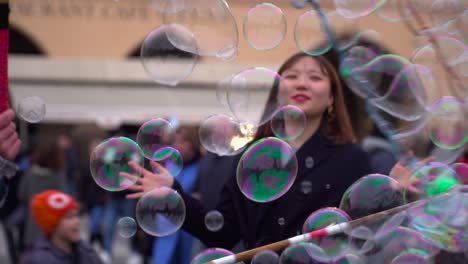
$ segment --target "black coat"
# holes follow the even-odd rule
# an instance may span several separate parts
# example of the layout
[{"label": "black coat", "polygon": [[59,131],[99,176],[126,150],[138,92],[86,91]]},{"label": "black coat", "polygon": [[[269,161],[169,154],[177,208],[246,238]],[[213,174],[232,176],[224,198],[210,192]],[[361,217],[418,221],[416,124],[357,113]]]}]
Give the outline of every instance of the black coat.
[{"label": "black coat", "polygon": [[[267,203],[257,203],[248,199],[240,192],[235,175],[235,167],[225,173],[232,173],[231,177],[224,187],[221,199],[216,209],[224,215],[224,224],[222,229],[216,232],[211,232],[205,227],[204,218],[207,211],[199,201],[184,193],[177,181],[173,187],[180,193],[186,204],[186,216],[183,228],[201,240],[209,247],[231,248],[237,242],[242,240],[248,250],[249,249],[288,238],[301,233],[304,222],[309,215],[320,208],[329,207],[338,207],[342,196],[346,189],[359,178],[370,173],[369,163],[367,154],[358,146],[353,144],[335,145],[320,133],[316,133],[296,153],[299,167],[296,179],[290,190],[284,195],[275,201]],[[307,193],[301,190],[301,184],[304,180],[312,182],[311,191]],[[307,158],[309,166],[305,165]],[[282,225],[278,223],[281,217]]]}]

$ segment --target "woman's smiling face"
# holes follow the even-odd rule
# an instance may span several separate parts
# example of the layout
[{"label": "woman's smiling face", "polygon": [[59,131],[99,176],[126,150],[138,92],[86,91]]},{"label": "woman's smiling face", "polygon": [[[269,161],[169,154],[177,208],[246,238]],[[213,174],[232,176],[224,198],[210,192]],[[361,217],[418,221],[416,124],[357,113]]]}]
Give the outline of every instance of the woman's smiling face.
[{"label": "woman's smiling face", "polygon": [[333,102],[333,97],[331,91],[331,82],[328,74],[321,66],[317,60],[312,57],[304,56],[296,61],[291,67],[283,71],[281,75],[286,92],[286,104],[297,106],[309,117],[321,117],[324,112]]}]

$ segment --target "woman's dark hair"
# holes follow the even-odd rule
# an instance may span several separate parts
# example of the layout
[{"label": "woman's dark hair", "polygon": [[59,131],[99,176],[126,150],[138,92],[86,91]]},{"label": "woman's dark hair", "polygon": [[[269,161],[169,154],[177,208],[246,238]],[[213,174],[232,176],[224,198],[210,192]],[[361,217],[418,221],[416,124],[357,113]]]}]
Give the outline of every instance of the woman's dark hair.
[{"label": "woman's dark hair", "polygon": [[[357,95],[349,88],[344,80],[339,76],[342,84],[346,107],[349,114],[352,127],[357,140],[360,141],[369,134],[383,138],[384,135],[377,126],[372,123],[372,121],[368,115],[365,104],[365,100]],[[364,35],[359,35],[358,32],[346,32],[336,36],[337,41],[341,46],[348,45],[348,50],[353,47],[360,46],[371,50],[375,55],[391,54],[390,50],[383,45],[373,40],[368,38]],[[332,64],[335,69],[340,69],[340,58],[335,49],[331,49],[322,55],[324,57]],[[383,73],[381,81],[381,87],[389,87],[394,77]],[[386,117],[391,122],[397,122],[396,118],[386,115]]]},{"label": "woman's dark hair", "polygon": [[[336,144],[342,144],[352,142],[356,142],[344,101],[342,89],[342,83],[337,72],[331,63],[324,56],[315,56],[314,58],[319,64],[322,71],[328,75],[331,85],[331,92],[333,97],[333,101],[332,105],[334,114],[330,115],[325,111],[322,117],[320,128],[326,136]],[[296,62],[305,57],[310,57],[305,53],[296,53],[284,62],[278,71],[279,76],[285,71],[293,66]],[[259,127],[254,137],[254,141],[263,138],[273,136],[269,121]],[[268,105],[273,102],[277,102],[278,88],[278,84],[275,84],[270,92],[268,100]]]}]

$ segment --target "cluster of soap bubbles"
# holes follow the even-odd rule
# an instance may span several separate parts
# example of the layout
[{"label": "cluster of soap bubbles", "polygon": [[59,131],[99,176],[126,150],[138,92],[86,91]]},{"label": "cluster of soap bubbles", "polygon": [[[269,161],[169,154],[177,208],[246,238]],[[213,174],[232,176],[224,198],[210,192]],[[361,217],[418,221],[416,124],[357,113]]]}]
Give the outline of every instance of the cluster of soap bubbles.
[{"label": "cluster of soap bubbles", "polygon": [[[409,183],[417,192],[409,193],[395,180],[385,175],[373,174],[362,177],[344,192],[339,208],[323,208],[311,213],[303,225],[304,233],[353,220],[415,201],[414,205],[399,213],[377,221],[352,227],[339,234],[290,246],[279,255],[270,251],[259,252],[251,263],[402,263],[432,263],[432,258],[442,250],[454,253],[464,253],[468,247],[468,189],[468,169],[465,163],[453,163],[463,151],[468,139],[468,123],[465,119],[468,98],[446,93],[453,87],[465,89],[467,55],[466,10],[461,1],[390,1],[380,0],[347,1],[333,0],[336,9],[326,14],[320,9],[308,10],[297,18],[293,34],[298,49],[312,56],[323,54],[334,47],[341,53],[339,73],[351,90],[368,102],[368,110],[377,125],[388,130],[389,139],[404,151],[413,149],[415,158],[434,156],[434,161],[416,168]],[[216,95],[221,105],[227,108],[232,115],[213,114],[201,122],[199,133],[201,143],[207,150],[222,156],[242,155],[237,167],[236,178],[241,193],[250,200],[259,203],[272,202],[288,192],[296,180],[298,166],[295,150],[290,143],[303,134],[307,119],[301,109],[286,104],[284,82],[277,72],[261,67],[250,67],[226,77],[217,86]],[[226,61],[234,61],[238,52],[239,35],[236,22],[226,1],[210,0],[151,0],[151,6],[161,14],[163,24],[149,33],[141,47],[141,61],[146,72],[157,83],[174,86],[188,78],[202,55]],[[168,120],[157,118],[148,121],[141,126],[135,142],[127,138],[110,138],[96,148],[90,162],[93,177],[98,185],[109,191],[119,191],[129,188],[141,176],[129,162],[143,166],[145,158],[161,164],[176,178],[182,169],[182,161],[179,151],[170,146],[175,131]],[[414,11],[422,2],[427,10],[432,27],[418,33],[418,46],[409,59],[393,54],[379,54],[369,46],[356,44],[364,40],[374,40],[380,36],[375,31],[363,31],[345,42],[336,43],[330,32],[338,33],[356,25],[358,19],[374,12],[386,22],[409,21],[414,24]],[[185,204],[180,194],[170,188],[157,188],[145,194],[137,203],[136,221],[146,233],[156,236],[166,236],[179,230],[185,221]],[[268,51],[280,45],[285,38],[287,23],[282,9],[272,3],[252,4],[243,21],[243,36],[251,47],[260,51]],[[205,227],[210,232],[222,232],[225,219],[220,211],[210,211],[204,216]],[[224,249],[210,248],[195,257],[191,263],[203,263],[234,254]],[[134,234],[135,221],[129,218],[119,220],[119,233],[126,238]],[[267,125],[275,136],[254,140],[258,129]],[[305,195],[311,191],[313,182],[303,181],[300,186]],[[293,0],[294,6],[301,8],[311,1]],[[281,216],[277,223],[282,226],[289,224]],[[450,78],[442,77],[449,67]],[[440,67],[440,59],[445,60],[445,68]],[[273,94],[278,100],[268,100]],[[328,27],[324,27],[324,16]]]},{"label": "cluster of soap bubbles", "polygon": [[[97,185],[108,191],[123,191],[135,184],[138,179],[143,176],[138,167],[145,167],[145,161],[157,162],[168,171],[172,177],[177,177],[183,167],[182,157],[178,150],[170,146],[174,138],[175,130],[170,122],[161,118],[154,118],[142,124],[136,137],[136,142],[126,137],[115,137],[107,139],[95,147],[90,157],[90,171]],[[176,232],[182,225],[185,219],[185,203],[177,192],[168,188],[158,188],[147,193],[139,199],[136,208],[136,221],[129,217],[124,217],[117,222],[117,230],[122,237],[129,238],[135,234],[137,227],[136,222],[143,231],[154,236],[165,236]],[[156,167],[151,166],[154,173],[160,174]]]},{"label": "cluster of soap bubbles", "polygon": [[[279,263],[428,263],[433,263],[433,258],[442,250],[452,253],[464,254],[468,247],[468,235],[466,227],[468,223],[468,191],[466,185],[455,184],[445,192],[431,196],[424,186],[437,183],[439,179],[449,177],[460,181],[461,177],[437,163],[429,165],[433,168],[422,168],[424,176],[414,175],[411,181],[418,182],[419,195],[430,199],[422,199],[397,213],[375,221],[352,225],[338,234],[297,244],[292,245],[282,252]],[[350,186],[343,197],[339,208],[323,208],[311,213],[304,223],[302,232],[306,233],[340,223],[349,222],[374,213],[405,205],[406,201],[401,186],[391,178],[384,175],[373,174],[362,178]]]}]

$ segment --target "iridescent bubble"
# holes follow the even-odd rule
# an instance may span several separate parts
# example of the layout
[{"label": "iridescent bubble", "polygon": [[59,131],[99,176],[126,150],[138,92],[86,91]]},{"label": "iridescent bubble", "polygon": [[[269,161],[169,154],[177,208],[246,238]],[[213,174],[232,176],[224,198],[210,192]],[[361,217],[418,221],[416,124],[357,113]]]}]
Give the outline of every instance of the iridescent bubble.
[{"label": "iridescent bubble", "polygon": [[[269,121],[277,110],[283,105],[286,99],[286,93],[284,83],[281,77],[275,72],[266,68],[248,68],[236,74],[232,79],[227,95],[228,103],[233,114],[240,123],[245,123],[250,124],[255,128]],[[270,94],[276,95],[277,100],[268,101]]]},{"label": "iridescent bubble", "polygon": [[466,10],[466,5],[463,1],[457,0],[433,0],[429,14],[433,25],[437,25],[442,24],[453,19],[454,19]]},{"label": "iridescent bubble", "polygon": [[185,51],[203,56],[211,56],[221,58],[232,57],[232,54],[236,52],[238,44],[238,32],[237,25],[228,5],[226,1],[210,0],[193,0],[189,1],[184,1],[184,8],[180,8],[180,1],[168,1],[163,16],[163,21],[165,25],[175,24],[180,25],[188,29],[194,35],[197,40],[197,49],[192,45],[188,45],[178,40],[177,36],[170,32],[168,37],[175,47]]},{"label": "iridescent bubble", "polygon": [[287,29],[286,17],[281,9],[275,5],[270,3],[261,3],[250,9],[244,19],[243,24],[243,28],[244,36],[250,46],[258,50],[269,50],[274,48],[281,44],[285,37]]},{"label": "iridescent bubble", "polygon": [[247,149],[242,156],[238,164],[236,177],[238,185],[242,193],[250,200],[258,202],[269,202],[278,199],[290,189],[296,178],[298,167],[297,159],[293,150],[287,143],[277,138],[269,137],[258,140]]},{"label": "iridescent bubble", "polygon": [[406,251],[411,249],[416,250],[423,252],[428,256],[434,256],[439,250],[421,235],[417,231],[404,227],[398,227],[396,230],[381,237],[376,237],[376,243],[377,248],[373,251],[374,255],[370,256],[368,260],[370,264],[371,263],[389,263],[402,252]]},{"label": "iridescent bubble", "polygon": [[229,156],[236,155],[242,151],[248,142],[249,142],[254,138],[251,136],[246,136],[241,130],[239,123],[230,117],[222,114],[216,114],[208,117],[204,120],[202,122],[199,129],[199,138],[202,145],[205,149],[213,153],[215,153],[221,156]]},{"label": "iridescent bubble", "polygon": [[174,135],[174,129],[170,122],[164,119],[160,118],[155,118],[157,119],[152,119],[146,122],[140,127],[138,131],[136,140],[141,149],[144,156],[149,159],[153,159],[155,152],[164,147],[167,147],[171,142]]},{"label": "iridescent bubble", "polygon": [[397,214],[391,217],[387,220],[381,225],[376,233],[376,236],[381,237],[386,235],[394,231],[395,230],[404,223],[407,219],[407,214],[404,210],[403,212]]},{"label": "iridescent bubble", "polygon": [[318,246],[312,243],[308,243],[300,242],[302,243],[295,244],[290,246],[283,251],[280,257],[279,264],[295,264],[300,263],[311,264],[316,263],[316,261],[326,262],[325,263],[330,261],[330,259],[324,251]]},{"label": "iridescent bubble", "polygon": [[390,264],[432,264],[432,262],[430,258],[426,255],[424,251],[414,250],[409,250],[405,251],[400,254],[393,259]]},{"label": "iridescent bubble", "polygon": [[134,219],[130,217],[122,217],[124,218],[120,218],[117,223],[117,230],[120,236],[125,238],[129,238],[136,234],[137,229],[137,225]]},{"label": "iridescent bubble", "polygon": [[350,19],[354,19],[368,15],[378,8],[381,4],[386,1],[381,0],[377,1],[373,0],[362,0],[358,1],[340,0],[334,0],[335,7],[337,12],[342,16]]},{"label": "iridescent bubble", "polygon": [[253,257],[251,264],[277,264],[279,260],[279,257],[277,253],[273,251],[269,250],[265,250],[258,253]]},{"label": "iridescent bubble", "polygon": [[[360,30],[355,34],[347,39],[338,39],[338,44],[340,48],[342,48],[349,56],[349,53],[354,53],[351,51],[355,48],[366,49],[366,52],[363,54],[359,54],[358,52],[359,58],[366,59],[365,64],[377,56],[377,51],[370,47],[366,47],[366,43],[377,43],[382,42],[381,38],[381,34],[374,30],[370,29],[366,29],[364,30]],[[362,55],[368,55],[370,50],[371,57]]]},{"label": "iridescent bubble", "polygon": [[[348,42],[344,41],[344,39],[336,39],[338,40],[337,44],[339,48],[342,48],[349,44],[353,41],[357,41],[358,39],[363,37],[363,34],[368,35],[369,30],[359,31],[357,20],[351,19],[345,17],[340,14],[336,10],[326,13],[326,18],[327,16],[329,26],[332,32],[338,36],[342,35],[346,35],[350,32],[360,32],[355,34],[352,40]],[[325,34],[326,32],[325,30],[322,26],[322,30]],[[326,40],[326,38],[321,40],[322,41]]]},{"label": "iridescent bubble", "polygon": [[375,248],[374,233],[369,227],[363,226],[359,226],[351,230],[346,232],[348,234],[349,238],[348,240],[349,246],[348,250],[350,250],[361,255],[365,254],[369,252],[373,249]]},{"label": "iridescent bubble", "polygon": [[[335,208],[324,208],[316,211],[311,214],[306,220],[302,228],[302,232],[305,233],[324,228],[328,226],[350,221],[351,219],[345,212],[339,209]],[[337,258],[343,255],[347,252],[348,248],[348,242],[346,237],[342,235],[336,235],[334,236],[327,236],[323,238],[319,239],[315,239],[310,241],[318,246],[332,259]]]},{"label": "iridescent bubble", "polygon": [[462,185],[468,185],[468,164],[466,163],[455,163],[451,165],[451,168],[455,171],[457,175],[457,180],[458,178]]},{"label": "iridescent bubble", "polygon": [[430,132],[430,138],[433,142],[433,143],[442,148],[451,149],[455,149],[463,147],[468,141],[468,123],[466,122],[464,106],[461,101],[454,97],[444,96],[429,107],[430,116],[428,125]]},{"label": "iridescent bubble", "polygon": [[386,1],[384,5],[382,6],[377,10],[378,16],[387,22],[398,22],[402,20],[408,19],[411,15],[411,11],[410,10],[407,6],[405,2],[405,0],[395,0],[391,1]]},{"label": "iridescent bubble", "polygon": [[222,214],[218,211],[217,210],[213,210],[211,211],[210,211],[206,214],[204,219],[206,228],[211,231],[214,232],[221,230],[224,224],[224,218]]},{"label": "iridescent bubble", "polygon": [[95,182],[102,188],[109,191],[120,191],[126,189],[134,184],[136,182],[119,174],[121,172],[122,172],[138,176],[138,172],[129,166],[128,163],[130,161],[134,162],[141,166],[142,166],[144,159],[141,155],[139,146],[131,139],[124,137],[114,137],[106,140],[98,145],[91,154],[90,159],[90,171]]},{"label": "iridescent bubble", "polygon": [[228,91],[229,91],[232,79],[235,75],[236,74],[232,74],[226,77],[218,83],[216,90],[216,96],[219,103],[224,107],[229,108],[228,100],[227,97]]},{"label": "iridescent bubble", "polygon": [[[225,249],[219,248],[210,248],[203,251],[197,255],[195,257],[191,262],[190,264],[203,264],[208,262],[214,260],[224,257],[234,255],[234,253]],[[236,264],[245,263],[243,262],[236,262]]]},{"label": "iridescent bubble", "polygon": [[186,209],[184,201],[176,191],[166,187],[159,187],[161,188],[156,188],[143,195],[138,201],[136,207],[136,219],[140,227],[148,234],[159,237],[170,235],[180,229],[185,219],[186,213]]},{"label": "iridescent bubble", "polygon": [[36,96],[29,96],[31,97],[26,97],[21,100],[18,106],[17,111],[19,117],[26,121],[30,123],[37,123],[43,120],[46,114],[46,106],[44,102],[40,97]]},{"label": "iridescent bubble", "polygon": [[363,259],[356,255],[352,254],[347,254],[337,259],[332,263],[334,264],[365,264],[365,262]]},{"label": "iridescent bubble", "polygon": [[[361,69],[362,65],[366,65],[376,58],[377,54],[371,49],[363,46],[354,46],[349,49],[340,64],[340,74],[344,79],[349,88],[357,95],[364,98],[375,96],[369,89],[380,86],[382,75],[380,74],[371,74],[364,71],[358,71]],[[359,75],[354,73],[359,72]]]},{"label": "iridescent bubble", "polygon": [[[458,59],[462,57],[467,51],[466,46],[464,43],[457,39],[452,37],[444,36],[436,36],[438,37],[434,40],[437,41],[439,46],[438,47],[444,56],[444,60],[445,58],[449,64],[451,64]],[[431,43],[427,43],[431,46],[429,47],[433,47],[435,46]]]},{"label": "iridescent bubble", "polygon": [[216,57],[224,61],[229,62],[234,60],[237,58],[238,52],[237,46],[233,45],[229,45],[222,49],[216,54]]},{"label": "iridescent bubble", "polygon": [[[152,157],[152,160],[160,164],[169,172],[172,177],[175,177],[179,175],[183,168],[183,160],[181,155],[179,151],[176,149],[172,147],[162,147],[155,151],[155,152]],[[155,171],[155,170],[156,169],[152,168],[155,173],[160,173],[159,171]]]},{"label": "iridescent bubble", "polygon": [[306,124],[306,117],[304,112],[298,107],[291,105],[287,105],[280,108],[274,115],[270,122],[271,129],[274,135],[279,138],[286,141],[293,141],[302,134],[305,128]]},{"label": "iridescent bubble", "polygon": [[[186,28],[181,25],[175,24],[161,26],[151,31],[146,37],[141,48],[141,61],[145,70],[151,79],[158,83],[166,85],[175,86],[188,77],[192,72],[198,60],[197,51],[197,43],[192,33]],[[170,34],[171,39],[167,39]],[[178,45],[174,44],[175,41]]]},{"label": "iridescent bubble", "polygon": [[430,163],[421,167],[414,171],[412,176],[410,179],[410,184],[414,187],[421,191],[420,197],[422,198],[431,197],[445,192],[456,186],[460,185],[456,174],[450,167],[445,164],[436,162],[430,162]]},{"label": "iridescent bubble", "polygon": [[339,208],[349,214],[352,219],[356,219],[405,204],[405,200],[403,191],[396,180],[387,176],[379,174],[371,174],[361,178],[354,183],[347,189],[342,198]]},{"label": "iridescent bubble", "polygon": [[[429,69],[421,65],[407,65],[397,74],[388,87],[388,90],[385,95],[379,98],[370,99],[375,106],[400,119],[407,121],[415,121],[425,117],[428,113],[426,110],[426,105],[428,101],[426,90],[435,86],[435,82],[431,72]],[[430,87],[426,87],[429,79],[432,85]],[[423,77],[427,81],[425,82],[421,81]]]},{"label": "iridescent bubble", "polygon": [[421,204],[413,206],[407,210],[410,218],[409,226],[417,231],[434,245],[439,248],[443,249],[450,252],[463,252],[468,245],[468,236],[466,228],[468,224],[468,190],[465,186],[453,187],[450,191],[443,194],[435,196]]},{"label": "iridescent bubble", "polygon": [[[403,57],[391,54],[384,54],[376,57],[367,63],[359,65],[358,66],[359,60],[354,60],[355,62],[349,66],[345,65],[341,65],[341,74],[350,88],[358,95],[360,95],[365,98],[383,97],[390,92],[391,84],[395,78],[406,66],[411,64],[408,60]],[[364,55],[367,57],[372,57],[371,52],[370,55]],[[357,56],[352,53],[347,56]],[[379,78],[377,82],[373,79],[378,77]]]},{"label": "iridescent bubble", "polygon": [[383,128],[393,130],[393,135],[390,135],[390,140],[400,148],[400,155],[404,155],[410,151],[413,153],[416,160],[421,160],[430,157],[435,161],[448,164],[454,162],[463,152],[463,148],[453,149],[442,148],[436,145],[429,137],[430,132],[427,125],[429,120],[429,115],[425,115],[418,120],[410,122],[396,118],[378,108],[374,107],[374,114],[376,114],[383,120]]},{"label": "iridescent bubble", "polygon": [[303,52],[311,56],[315,56],[323,54],[328,51],[331,47],[331,43],[329,39],[327,34],[324,33],[321,27],[321,23],[320,16],[318,12],[314,10],[311,10],[306,12],[297,18],[294,29],[294,39],[297,47]]}]

